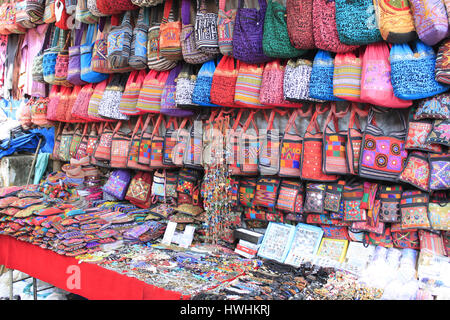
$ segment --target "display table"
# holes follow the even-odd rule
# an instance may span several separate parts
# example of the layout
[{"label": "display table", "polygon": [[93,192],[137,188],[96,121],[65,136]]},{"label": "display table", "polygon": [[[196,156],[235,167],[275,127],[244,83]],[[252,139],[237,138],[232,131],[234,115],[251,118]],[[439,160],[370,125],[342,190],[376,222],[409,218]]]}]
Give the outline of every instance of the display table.
[{"label": "display table", "polygon": [[[0,265],[4,265],[8,268],[20,271],[64,290],[92,300],[172,300],[189,299],[189,296],[185,296],[178,292],[167,290],[147,284],[144,282],[101,267],[95,264],[87,263],[80,263],[74,258],[60,255],[50,250],[44,249],[26,242],[20,241],[10,236],[0,235]],[[79,270],[80,279],[79,284],[79,288],[72,288],[74,272],[73,269]],[[69,266],[78,266],[79,269],[74,268]]]}]

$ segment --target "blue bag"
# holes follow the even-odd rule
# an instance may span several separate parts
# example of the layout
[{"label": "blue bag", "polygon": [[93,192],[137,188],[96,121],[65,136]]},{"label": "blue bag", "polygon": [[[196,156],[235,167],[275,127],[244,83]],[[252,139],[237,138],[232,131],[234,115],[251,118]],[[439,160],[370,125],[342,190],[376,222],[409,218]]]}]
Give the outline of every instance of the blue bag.
[{"label": "blue bag", "polygon": [[80,59],[81,71],[80,76],[83,81],[90,83],[98,83],[107,79],[110,76],[107,74],[99,73],[92,70],[91,63],[92,57],[92,53],[95,41],[93,41],[93,37],[95,29],[98,26],[94,24],[90,24],[87,31],[85,43],[80,46],[80,55],[81,53]]},{"label": "blue bag", "polygon": [[329,101],[344,101],[344,100],[333,95],[333,84],[334,64],[334,60],[331,55],[329,51],[319,50],[316,55],[314,59],[311,74],[309,86],[309,96],[315,99]]},{"label": "blue bag", "polygon": [[340,41],[345,44],[350,45],[364,45],[380,41],[383,41],[383,39],[377,25],[375,12],[372,0],[335,0],[336,14],[336,25]]},{"label": "blue bag", "polygon": [[192,96],[192,102],[201,106],[214,107],[218,107],[220,105],[212,104],[210,98],[210,94],[213,77],[214,72],[219,61],[211,60],[204,63],[200,69],[197,78],[196,82]]},{"label": "blue bag", "polygon": [[407,44],[394,44],[391,49],[390,53],[391,73],[391,80],[395,96],[401,99],[408,100],[413,100],[427,98],[444,92],[448,90],[450,86],[440,83],[435,80],[435,73],[436,55],[432,47],[425,44],[419,40],[413,42],[413,49]]}]

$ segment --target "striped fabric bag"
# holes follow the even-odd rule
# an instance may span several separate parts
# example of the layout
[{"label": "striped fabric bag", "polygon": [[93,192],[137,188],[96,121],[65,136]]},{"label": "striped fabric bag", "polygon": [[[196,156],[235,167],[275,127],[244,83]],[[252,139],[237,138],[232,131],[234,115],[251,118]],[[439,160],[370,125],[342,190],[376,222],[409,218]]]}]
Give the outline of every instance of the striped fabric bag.
[{"label": "striped fabric bag", "polygon": [[427,249],[437,254],[445,256],[446,254],[446,250],[443,239],[441,233],[435,233],[428,230],[418,230],[419,236],[420,245],[420,249]]},{"label": "striped fabric bag", "polygon": [[128,153],[127,164],[127,168],[146,171],[150,171],[149,165],[143,165],[138,163],[140,147],[141,138],[143,135],[152,116],[153,115],[149,114],[144,122],[142,116],[139,116],[132,134]]},{"label": "striped fabric bag", "polygon": [[124,114],[133,116],[134,115],[138,115],[142,113],[142,112],[136,109],[136,106],[142,86],[143,86],[144,80],[146,76],[146,70],[136,70],[131,73],[129,77],[124,91],[122,95],[121,101],[119,107],[119,111]]},{"label": "striped fabric bag", "polygon": [[161,98],[165,84],[169,75],[169,71],[163,71],[159,72],[155,70],[150,70],[145,78],[141,89],[139,95],[136,105],[136,109],[143,112],[148,112],[159,113],[161,106]]},{"label": "striped fabric bag", "polygon": [[278,192],[280,182],[280,178],[272,178],[260,177],[257,182],[255,196],[253,201],[253,205],[273,209],[275,208]]},{"label": "striped fabric bag", "polygon": [[86,24],[93,24],[98,22],[98,17],[94,16],[89,10],[87,4],[87,0],[78,0],[77,3],[75,14],[75,18],[76,20]]},{"label": "striped fabric bag", "polygon": [[[234,25],[237,9],[233,8],[226,11],[227,0],[219,0],[219,5],[217,25],[218,41],[219,49],[221,54],[225,55],[232,56],[233,42],[233,33]],[[230,3],[230,1],[227,2]]]},{"label": "striped fabric bag", "polygon": [[236,104],[243,107],[254,108],[270,108],[270,106],[265,106],[260,103],[259,98],[263,75],[264,68],[264,64],[248,64],[240,61],[238,76],[236,82],[235,93],[235,97],[234,99]]},{"label": "striped fabric bag", "polygon": [[[258,174],[258,164],[260,144],[259,143],[259,131],[254,118],[255,113],[252,112],[247,119],[242,129],[242,133],[239,140],[239,153],[238,164],[243,174]],[[251,123],[253,125],[253,129],[249,129]]]},{"label": "striped fabric bag", "polygon": [[108,119],[102,118],[99,114],[98,110],[101,99],[102,101],[103,94],[109,82],[109,78],[95,85],[94,89],[89,102],[88,110],[88,114],[89,118],[94,119],[98,121],[113,121]]},{"label": "striped fabric bag", "polygon": [[336,54],[335,59],[333,79],[333,95],[340,98],[351,101],[360,102],[361,84],[362,62],[361,57],[362,55],[357,56],[355,52],[348,52],[346,53],[340,53]]}]

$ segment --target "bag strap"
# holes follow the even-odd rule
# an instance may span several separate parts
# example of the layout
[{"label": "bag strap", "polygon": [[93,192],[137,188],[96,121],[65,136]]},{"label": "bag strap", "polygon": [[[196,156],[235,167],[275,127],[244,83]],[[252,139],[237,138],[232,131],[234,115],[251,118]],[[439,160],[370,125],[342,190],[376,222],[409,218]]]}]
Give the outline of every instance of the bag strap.
[{"label": "bag strap", "polygon": [[182,0],[181,11],[181,17],[182,25],[184,26],[190,24],[190,0]]},{"label": "bag strap", "polygon": [[331,103],[331,108],[329,112],[328,116],[324,124],[322,132],[325,132],[327,128],[328,128],[331,121],[333,121],[334,127],[334,133],[339,132],[339,126],[338,119],[340,119],[344,117],[348,112],[350,108],[350,103],[349,106],[348,104],[346,109],[340,112],[336,112],[336,105],[335,103]]},{"label": "bag strap", "polygon": [[355,124],[358,130],[362,131],[359,119],[361,117],[367,117],[369,112],[369,109],[361,109],[359,108],[357,103],[353,102],[352,101],[351,108],[350,106],[351,111],[348,128],[350,129],[354,127]]},{"label": "bag strap", "polygon": [[178,129],[178,125],[177,118],[175,117],[170,117],[169,120],[166,125],[166,130],[170,128],[172,126],[174,130],[177,130]]},{"label": "bag strap", "polygon": [[314,113],[306,130],[307,133],[312,133],[312,132],[315,128],[316,132],[317,133],[321,133],[317,119],[320,114],[324,114],[328,109],[328,106],[324,104],[317,106],[316,104],[316,109]]},{"label": "bag strap", "polygon": [[268,122],[267,131],[272,130],[273,128],[273,124],[276,114],[278,114],[282,116],[286,115],[288,112],[288,110],[284,110],[275,108],[271,111]]},{"label": "bag strap", "polygon": [[252,110],[249,115],[244,125],[243,126],[243,132],[247,132],[245,131],[249,128],[250,124],[253,124],[253,126],[256,132],[256,134],[259,134],[259,131],[255,121],[254,118],[255,113],[259,112],[256,110]]},{"label": "bag strap", "polygon": [[163,17],[161,23],[162,24],[164,24],[168,22],[170,12],[172,8],[173,2],[173,0],[167,0],[165,1]]},{"label": "bag strap", "polygon": [[164,116],[163,114],[159,114],[157,119],[156,122],[155,126],[154,126],[152,134],[152,139],[159,131],[159,127],[160,129],[161,121],[162,123],[163,121],[165,126],[165,121]]},{"label": "bag strap", "polygon": [[82,23],[79,29],[76,29],[75,34],[75,39],[74,46],[79,46],[81,43],[82,38],[84,31],[86,28],[86,24]]},{"label": "bag strap", "polygon": [[94,24],[89,24],[86,35],[85,42],[86,45],[91,45],[93,40],[94,30],[98,27]]},{"label": "bag strap", "polygon": [[244,111],[244,109],[242,108],[240,108],[237,115],[233,125],[232,128],[233,131],[236,131],[237,127],[240,125],[242,126],[241,122],[240,122],[242,115]]},{"label": "bag strap", "polygon": [[392,131],[388,133],[384,133],[384,131],[380,128],[378,126],[376,122],[376,114],[385,114],[392,111],[398,116],[403,126],[402,134],[406,133],[407,129],[407,125],[406,120],[402,113],[398,110],[395,110],[381,109],[374,106],[370,109],[369,113],[367,123],[372,125],[378,128],[378,130],[384,134],[389,135],[394,133],[394,131]]}]

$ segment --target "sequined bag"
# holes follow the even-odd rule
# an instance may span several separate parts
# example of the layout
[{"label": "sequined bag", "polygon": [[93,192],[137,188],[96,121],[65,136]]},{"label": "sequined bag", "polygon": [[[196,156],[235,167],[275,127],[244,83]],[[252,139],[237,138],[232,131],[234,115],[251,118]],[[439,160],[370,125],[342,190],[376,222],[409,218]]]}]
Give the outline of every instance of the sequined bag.
[{"label": "sequined bag", "polygon": [[306,213],[314,213],[323,214],[324,212],[325,185],[316,183],[307,183],[306,185],[305,200],[303,210]]},{"label": "sequined bag", "polygon": [[133,176],[126,192],[125,199],[129,201],[133,204],[141,208],[149,208],[151,203],[151,195],[152,175],[148,172],[144,172],[140,171],[135,175]]}]

